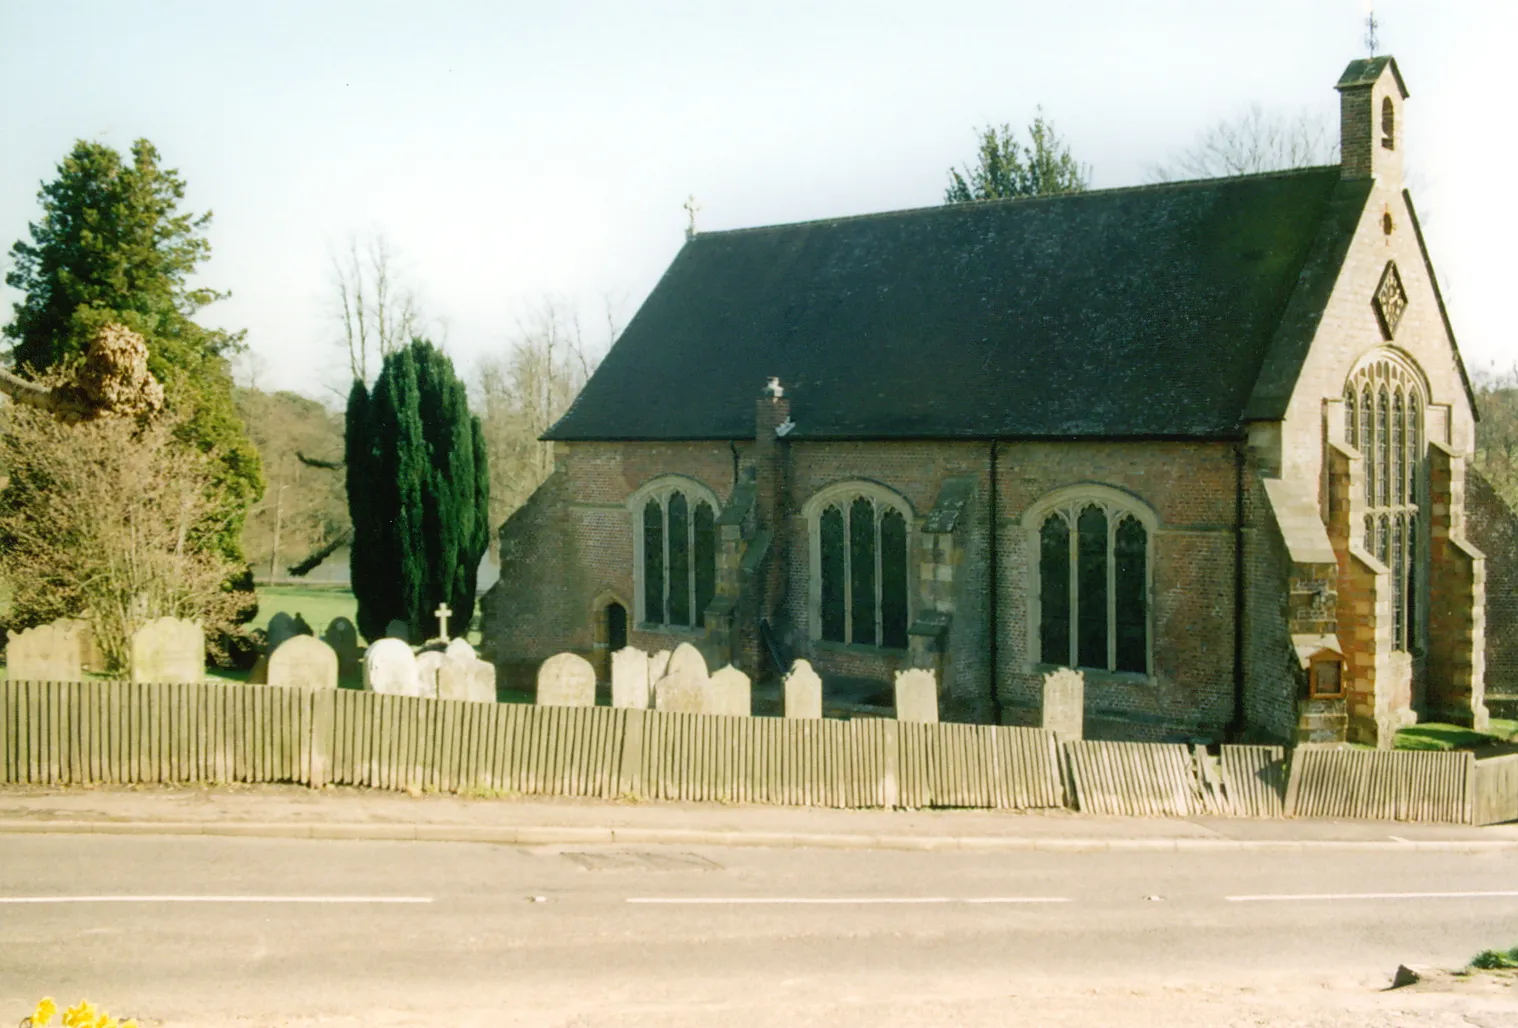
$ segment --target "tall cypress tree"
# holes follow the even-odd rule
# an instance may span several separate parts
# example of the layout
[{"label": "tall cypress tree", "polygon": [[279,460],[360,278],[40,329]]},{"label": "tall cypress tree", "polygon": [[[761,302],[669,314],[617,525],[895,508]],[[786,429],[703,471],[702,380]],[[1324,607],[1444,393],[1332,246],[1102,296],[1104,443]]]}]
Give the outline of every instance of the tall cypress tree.
[{"label": "tall cypress tree", "polygon": [[349,502],[353,525],[352,574],[360,630],[370,639],[378,638],[392,619],[406,621],[415,640],[432,634],[437,623],[432,612],[443,602],[453,611],[449,624],[458,635],[472,618],[478,565],[488,543],[488,478],[482,425],[468,410],[466,391],[447,356],[426,340],[416,339],[407,347],[388,356],[371,392],[357,381],[349,397],[347,428]]}]

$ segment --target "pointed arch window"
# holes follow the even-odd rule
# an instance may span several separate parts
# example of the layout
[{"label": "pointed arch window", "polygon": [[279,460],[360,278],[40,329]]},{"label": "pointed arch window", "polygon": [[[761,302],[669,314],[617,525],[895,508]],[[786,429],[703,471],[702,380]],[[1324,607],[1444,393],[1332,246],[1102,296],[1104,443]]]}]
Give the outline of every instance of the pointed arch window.
[{"label": "pointed arch window", "polygon": [[809,525],[812,556],[811,634],[814,639],[846,644],[896,648],[907,647],[910,614],[908,562],[910,509],[903,498],[873,483],[843,483],[824,490],[808,501],[803,510]]},{"label": "pointed arch window", "polygon": [[634,515],[636,592],[639,624],[651,627],[695,628],[703,626],[705,609],[716,594],[716,516],[719,504],[713,492],[694,480],[668,475],[644,486],[628,501]]},{"label": "pointed arch window", "polygon": [[1037,662],[1107,671],[1148,673],[1151,625],[1149,597],[1153,515],[1116,490],[1088,487],[1033,506],[1027,520],[1036,554],[1035,630],[1032,634]]},{"label": "pointed arch window", "polygon": [[1392,638],[1395,651],[1419,651],[1420,567],[1425,551],[1420,518],[1424,493],[1424,413],[1427,407],[1422,376],[1406,358],[1394,351],[1379,350],[1362,360],[1345,385],[1345,441],[1361,453],[1365,481],[1363,511],[1363,548],[1390,569],[1392,581]]}]

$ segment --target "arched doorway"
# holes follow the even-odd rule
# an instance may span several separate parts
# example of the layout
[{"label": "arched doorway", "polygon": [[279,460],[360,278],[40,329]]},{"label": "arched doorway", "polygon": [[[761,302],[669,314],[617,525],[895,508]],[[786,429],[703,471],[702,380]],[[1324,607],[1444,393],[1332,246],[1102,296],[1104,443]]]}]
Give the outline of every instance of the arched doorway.
[{"label": "arched doorway", "polygon": [[607,646],[608,651],[613,653],[627,646],[628,640],[628,621],[626,608],[619,602],[608,603],[604,611]]}]

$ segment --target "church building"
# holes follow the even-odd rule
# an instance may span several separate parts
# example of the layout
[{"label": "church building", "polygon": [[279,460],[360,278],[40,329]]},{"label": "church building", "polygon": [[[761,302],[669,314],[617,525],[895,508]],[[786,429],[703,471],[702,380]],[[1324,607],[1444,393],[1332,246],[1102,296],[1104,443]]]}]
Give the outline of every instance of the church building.
[{"label": "church building", "polygon": [[1136,740],[1350,740],[1388,747],[1396,729],[1421,719],[1485,726],[1489,701],[1518,692],[1518,616],[1510,583],[1518,538],[1512,513],[1469,465],[1478,411],[1403,176],[1405,85],[1394,59],[1354,60],[1339,80],[1342,160],[1336,166],[893,212],[692,235],[567,414],[549,432],[556,470],[501,530],[501,579],[485,597],[484,642],[507,680],[528,687],[537,664],[558,651],[578,651],[607,673],[611,650],[697,644],[713,668],[730,662],[760,680],[804,656],[828,683],[888,683],[901,668],[933,668],[946,720],[1037,724],[1043,674],[1063,666],[1083,671],[1088,735]]}]

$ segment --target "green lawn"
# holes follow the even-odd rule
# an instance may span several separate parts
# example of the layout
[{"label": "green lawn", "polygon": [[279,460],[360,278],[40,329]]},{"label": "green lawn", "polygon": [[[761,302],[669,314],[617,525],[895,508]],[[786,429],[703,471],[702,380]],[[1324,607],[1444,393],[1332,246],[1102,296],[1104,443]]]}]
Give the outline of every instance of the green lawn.
[{"label": "green lawn", "polygon": [[277,613],[282,611],[294,616],[300,613],[318,636],[323,634],[332,619],[342,616],[356,623],[356,600],[350,589],[313,586],[258,586],[259,612],[250,627],[266,629],[271,618]]},{"label": "green lawn", "polygon": [[1518,739],[1518,721],[1493,718],[1490,723],[1489,733],[1481,733],[1460,726],[1433,722],[1415,725],[1401,730],[1396,735],[1394,748],[1402,750],[1449,750],[1472,749],[1486,745]]}]

